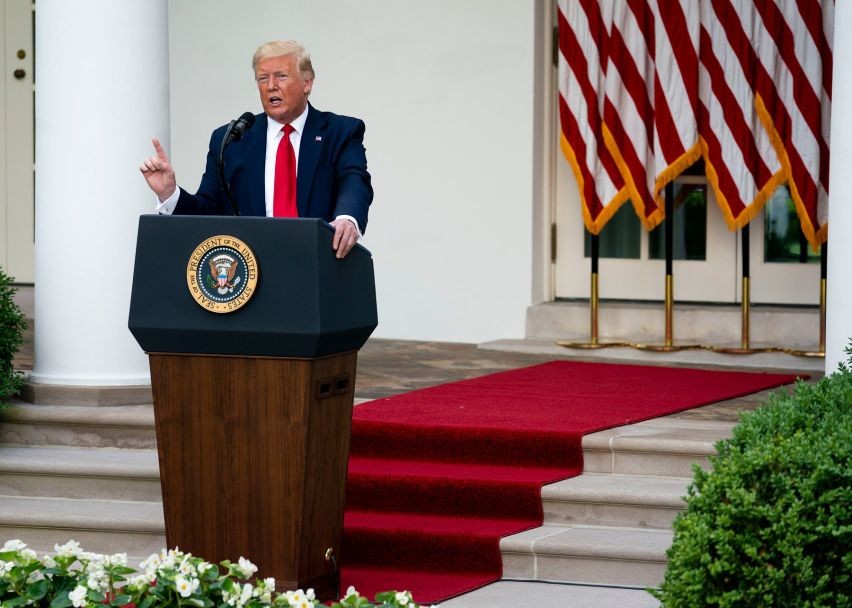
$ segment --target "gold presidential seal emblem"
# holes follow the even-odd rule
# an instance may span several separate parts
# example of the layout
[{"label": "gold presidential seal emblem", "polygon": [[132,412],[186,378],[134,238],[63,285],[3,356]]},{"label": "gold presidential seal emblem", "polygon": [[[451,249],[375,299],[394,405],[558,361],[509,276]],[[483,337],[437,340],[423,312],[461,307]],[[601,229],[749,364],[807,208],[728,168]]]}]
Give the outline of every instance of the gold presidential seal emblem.
[{"label": "gold presidential seal emblem", "polygon": [[244,242],[232,236],[220,235],[210,237],[198,245],[191,255],[187,267],[187,282],[190,293],[195,301],[205,309],[215,313],[228,313],[236,311],[247,303],[255,293],[258,277],[257,261],[253,252]]}]

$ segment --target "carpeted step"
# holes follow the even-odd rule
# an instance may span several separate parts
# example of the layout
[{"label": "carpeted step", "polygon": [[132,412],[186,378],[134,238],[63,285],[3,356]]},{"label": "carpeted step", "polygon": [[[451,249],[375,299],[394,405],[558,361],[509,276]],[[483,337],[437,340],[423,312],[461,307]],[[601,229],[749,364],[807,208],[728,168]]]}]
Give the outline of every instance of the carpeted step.
[{"label": "carpeted step", "polygon": [[[498,426],[489,426],[487,418],[480,424],[449,425],[433,424],[413,424],[391,420],[367,420],[358,418],[358,413],[368,408],[356,409],[353,422],[351,452],[360,456],[375,458],[396,458],[408,460],[429,460],[439,462],[499,464],[514,466],[549,466],[554,462],[564,463],[568,466],[582,464],[578,458],[581,434],[557,430],[513,428],[509,429]],[[368,407],[375,407],[380,402],[372,401]]]},{"label": "carpeted step", "polygon": [[421,569],[430,572],[475,572],[500,574],[501,564],[496,539],[517,530],[537,525],[535,520],[504,519],[483,517],[473,518],[433,515],[346,510],[342,549],[343,563],[358,567],[373,566],[414,570]]},{"label": "carpeted step", "polygon": [[87,500],[40,497],[20,497],[0,496],[0,539],[20,538],[36,551],[52,551],[56,543],[62,544],[69,539],[77,540],[87,550],[102,553],[124,552],[136,556],[146,556],[158,551],[165,546],[165,528],[161,503],[132,501]]},{"label": "carpeted step", "polygon": [[565,477],[565,469],[550,467],[530,467],[385,459],[369,458],[354,455],[350,458],[347,485],[347,506],[351,509],[369,509],[377,511],[415,512],[465,515],[478,515],[483,513],[483,505],[487,505],[488,515],[494,517],[527,519],[530,513],[541,513],[541,503],[538,490],[542,484]]},{"label": "carpeted step", "polygon": [[504,566],[503,577],[507,579],[536,580],[573,583],[646,587],[656,587],[661,583],[666,569],[666,552],[672,541],[673,533],[669,530],[605,527],[601,526],[543,526],[501,539],[500,544]]},{"label": "carpeted step", "polygon": [[0,495],[15,496],[161,502],[161,494],[157,453],[153,450],[18,446],[0,445]]},{"label": "carpeted step", "polygon": [[578,525],[619,526],[643,528],[669,529],[676,515],[685,508],[684,500],[690,480],[686,478],[584,473],[579,476],[547,485],[542,488],[542,497],[545,525]]},{"label": "carpeted step", "polygon": [[34,405],[14,399],[3,413],[3,418],[0,422],[0,444],[32,445],[43,446],[103,447],[145,449],[157,448],[152,405],[104,406]]},{"label": "carpeted step", "polygon": [[708,456],[715,454],[715,443],[730,436],[731,431],[735,423],[731,422],[666,417],[646,421],[624,427],[618,427],[586,435],[582,440],[585,472],[693,478],[693,464],[698,464],[704,468],[709,467]]}]

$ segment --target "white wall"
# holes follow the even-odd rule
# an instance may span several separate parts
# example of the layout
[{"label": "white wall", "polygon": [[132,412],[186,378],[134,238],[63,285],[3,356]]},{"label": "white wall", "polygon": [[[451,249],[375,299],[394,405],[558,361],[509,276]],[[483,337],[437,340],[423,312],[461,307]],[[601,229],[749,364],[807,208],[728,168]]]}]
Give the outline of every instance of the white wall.
[{"label": "white wall", "polygon": [[271,39],[298,39],[310,49],[317,76],[311,100],[317,108],[364,118],[367,128],[365,142],[375,193],[365,245],[374,253],[380,321],[376,337],[477,342],[491,339],[523,336],[525,311],[531,300],[533,189],[535,34],[535,3],[525,0],[429,0],[338,0],[327,2],[259,0],[237,4],[223,0],[183,0],[169,3],[172,158],[181,184],[194,191],[202,172],[211,129],[248,110],[261,111],[249,63],[257,45]]}]

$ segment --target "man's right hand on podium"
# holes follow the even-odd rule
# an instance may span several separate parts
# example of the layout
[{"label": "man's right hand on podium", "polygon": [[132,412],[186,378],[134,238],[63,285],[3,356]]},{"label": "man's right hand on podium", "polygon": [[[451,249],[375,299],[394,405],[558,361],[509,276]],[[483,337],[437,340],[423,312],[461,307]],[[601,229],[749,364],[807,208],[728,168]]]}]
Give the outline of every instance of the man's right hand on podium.
[{"label": "man's right hand on podium", "polygon": [[157,138],[153,138],[152,141],[156,154],[145,159],[140,167],[141,172],[149,186],[155,193],[160,201],[163,202],[173,195],[177,188],[176,180],[174,171],[170,163],[168,156]]}]

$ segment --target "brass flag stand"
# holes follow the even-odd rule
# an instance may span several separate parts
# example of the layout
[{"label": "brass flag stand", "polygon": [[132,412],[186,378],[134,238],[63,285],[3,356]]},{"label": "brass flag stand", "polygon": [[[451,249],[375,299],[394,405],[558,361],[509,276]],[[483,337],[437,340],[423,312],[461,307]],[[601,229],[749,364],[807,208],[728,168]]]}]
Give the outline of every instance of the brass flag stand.
[{"label": "brass flag stand", "polygon": [[559,340],[557,345],[573,349],[600,349],[610,347],[624,347],[653,352],[675,352],[687,350],[705,350],[728,354],[780,353],[806,357],[825,357],[827,273],[827,242],[822,245],[821,252],[819,351],[811,351],[780,347],[752,348],[750,341],[750,233],[748,224],[741,229],[742,274],[741,303],[741,342],[739,347],[726,347],[714,345],[694,344],[674,345],[673,329],[674,281],[673,272],[673,209],[674,205],[673,184],[668,183],[665,192],[665,218],[664,223],[665,245],[665,334],[663,344],[649,344],[626,342],[601,342],[599,338],[599,296],[598,281],[599,235],[591,234],[590,334],[590,340],[586,342]]}]

